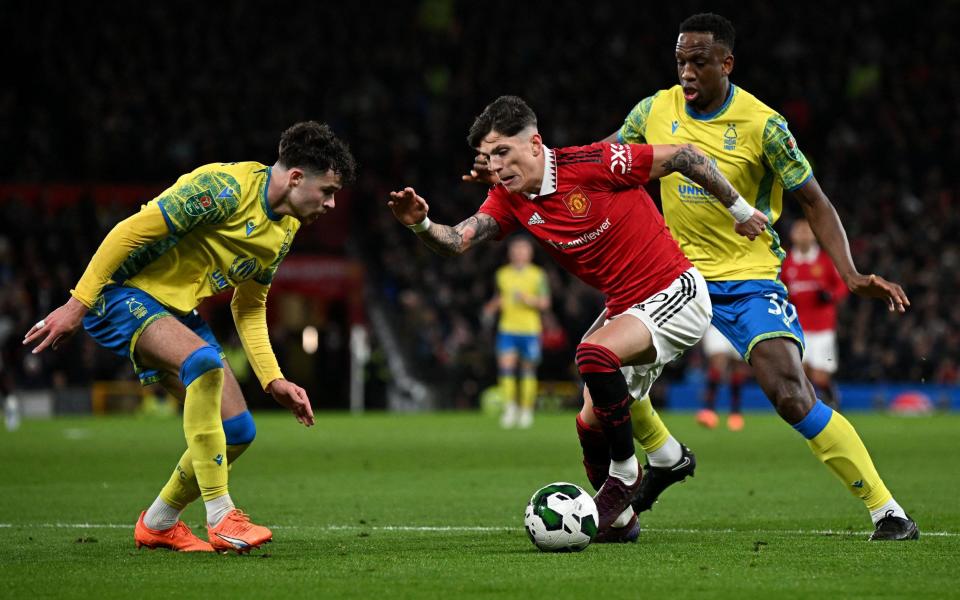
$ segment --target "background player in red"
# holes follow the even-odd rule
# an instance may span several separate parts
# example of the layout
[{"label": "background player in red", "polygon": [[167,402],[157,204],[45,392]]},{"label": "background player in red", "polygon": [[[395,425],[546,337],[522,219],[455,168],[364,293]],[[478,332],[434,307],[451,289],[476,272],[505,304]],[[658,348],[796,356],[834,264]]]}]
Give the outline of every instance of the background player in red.
[{"label": "background player in red", "polygon": [[799,219],[793,225],[790,232],[791,248],[782,266],[781,279],[788,289],[805,334],[806,347],[803,357],[803,365],[808,377],[818,390],[820,398],[834,409],[839,409],[840,400],[831,377],[838,369],[836,332],[837,304],[847,296],[848,290],[829,256],[819,248],[815,236],[807,220]]},{"label": "background player in red", "polygon": [[499,183],[491,187],[480,211],[454,227],[432,223],[427,215],[429,204],[410,187],[391,193],[390,207],[399,221],[413,230],[427,246],[442,255],[458,255],[483,240],[499,239],[523,226],[564,268],[607,295],[605,313],[598,321],[603,322],[577,347],[576,363],[588,390],[578,424],[595,432],[587,440],[580,434],[591,483],[600,488],[596,496],[601,541],[633,541],[640,529],[630,504],[640,488],[641,472],[635,453],[629,407],[633,400],[645,396],[665,365],[698,342],[712,317],[704,279],[684,256],[666,228],[662,217],[641,184],[677,171],[701,185],[728,207],[736,220],[735,231],[753,239],[765,229],[766,217],[747,204],[702,152],[690,145],[597,144],[553,150],[543,145],[534,112],[517,96],[503,96],[487,106],[471,127],[467,142],[487,160]]}]

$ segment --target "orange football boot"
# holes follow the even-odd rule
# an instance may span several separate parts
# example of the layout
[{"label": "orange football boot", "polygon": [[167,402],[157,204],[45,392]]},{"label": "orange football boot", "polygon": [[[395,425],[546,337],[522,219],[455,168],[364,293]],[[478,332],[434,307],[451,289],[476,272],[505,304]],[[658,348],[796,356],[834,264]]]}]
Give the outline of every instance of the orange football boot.
[{"label": "orange football boot", "polygon": [[720,419],[715,411],[705,408],[697,412],[696,418],[696,422],[709,429],[715,429]]},{"label": "orange football boot", "polygon": [[727,426],[730,431],[741,431],[744,426],[744,419],[742,415],[738,413],[731,413],[727,419]]},{"label": "orange football boot", "polygon": [[210,544],[194,535],[188,526],[181,519],[172,527],[165,530],[155,530],[148,527],[144,524],[145,510],[140,516],[136,525],[134,535],[135,543],[137,548],[146,547],[150,549],[163,548],[185,552],[211,552],[215,549]]},{"label": "orange football boot", "polygon": [[220,552],[235,551],[239,554],[246,553],[272,540],[272,533],[268,528],[251,523],[249,517],[239,509],[233,509],[214,527],[208,527],[208,538],[214,550]]}]

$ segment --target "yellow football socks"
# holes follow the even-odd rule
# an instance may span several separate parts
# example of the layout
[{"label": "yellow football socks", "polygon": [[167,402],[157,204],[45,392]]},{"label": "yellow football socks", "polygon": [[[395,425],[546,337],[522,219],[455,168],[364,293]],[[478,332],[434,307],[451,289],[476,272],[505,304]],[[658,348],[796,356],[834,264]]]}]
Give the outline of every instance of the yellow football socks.
[{"label": "yellow football socks", "polygon": [[[197,481],[189,448],[183,454],[170,478],[159,494],[161,499],[170,506],[182,511],[189,504],[199,498],[201,494]],[[232,467],[234,462],[251,444],[226,445],[226,453],[228,465],[228,472]]]},{"label": "yellow football socks", "polygon": [[538,381],[535,375],[524,375],[520,381],[520,390],[519,403],[522,408],[532,410],[535,406],[538,387]]},{"label": "yellow football socks", "polygon": [[512,374],[510,375],[500,375],[499,380],[499,386],[504,399],[505,404],[517,404],[517,378]]},{"label": "yellow football socks", "polygon": [[198,349],[188,356],[181,367],[180,377],[186,390],[183,414],[183,426],[189,454],[195,475],[199,489],[204,501],[209,501],[228,493],[228,462],[226,454],[226,439],[221,419],[221,400],[224,378],[224,372],[219,353],[209,345]]},{"label": "yellow football socks", "polygon": [[863,501],[869,510],[875,511],[893,498],[881,479],[862,441],[854,428],[844,416],[837,412],[831,411],[832,415],[821,431],[807,442],[816,457],[824,463],[843,483],[848,490]]},{"label": "yellow football socks", "polygon": [[657,451],[670,439],[670,433],[652,406],[649,396],[634,402],[631,408],[631,418],[633,425],[633,436],[647,454]]}]

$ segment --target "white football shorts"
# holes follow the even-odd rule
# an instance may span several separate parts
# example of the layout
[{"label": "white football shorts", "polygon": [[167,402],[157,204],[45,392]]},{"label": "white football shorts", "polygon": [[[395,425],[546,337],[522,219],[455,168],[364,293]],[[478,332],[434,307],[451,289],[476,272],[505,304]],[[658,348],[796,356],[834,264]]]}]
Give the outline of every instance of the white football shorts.
[{"label": "white football shorts", "polygon": [[625,366],[621,369],[627,381],[629,392],[634,399],[639,400],[648,394],[653,384],[660,375],[664,366],[698,343],[706,331],[712,318],[712,307],[705,280],[696,268],[691,268],[683,273],[666,288],[610,319],[605,319],[603,312],[584,337],[585,338],[603,323],[628,315],[641,320],[652,334],[652,341],[657,353],[655,361],[649,364]]},{"label": "white football shorts", "polygon": [[826,372],[831,374],[836,372],[838,368],[836,332],[831,330],[814,332],[804,332],[805,350],[803,357],[803,363],[814,369]]},{"label": "white football shorts", "polygon": [[703,352],[708,357],[720,354],[725,355],[736,360],[742,360],[742,358],[735,348],[719,330],[715,326],[710,325],[703,338]]}]

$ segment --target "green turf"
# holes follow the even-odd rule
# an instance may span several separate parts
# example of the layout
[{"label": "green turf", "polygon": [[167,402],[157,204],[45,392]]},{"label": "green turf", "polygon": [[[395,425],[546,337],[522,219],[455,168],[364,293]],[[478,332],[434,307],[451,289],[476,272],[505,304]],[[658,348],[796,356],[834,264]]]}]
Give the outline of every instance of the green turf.
[{"label": "green turf", "polygon": [[[190,555],[133,549],[132,524],[160,488],[184,446],[177,422],[112,418],[27,421],[18,432],[0,432],[0,597],[206,597],[457,598],[466,596],[516,598],[839,597],[957,597],[960,561],[960,483],[956,477],[958,414],[914,419],[858,414],[850,417],[866,441],[885,480],[925,533],[917,543],[867,543],[868,514],[812,456],[797,434],[770,415],[748,415],[746,429],[739,433],[697,430],[689,414],[665,415],[676,436],[696,450],[698,477],[668,491],[652,512],[643,514],[644,532],[636,545],[590,547],[580,554],[553,555],[536,552],[521,528],[527,498],[543,484],[562,479],[585,485],[572,415],[542,415],[531,431],[500,431],[493,420],[474,414],[360,417],[320,414],[318,426],[308,431],[280,414],[259,414],[258,440],[232,471],[231,494],[257,521],[275,527],[275,543],[248,556]],[[403,530],[396,527],[481,527],[485,530]],[[189,508],[186,519],[192,527],[204,520],[199,506]]]}]

